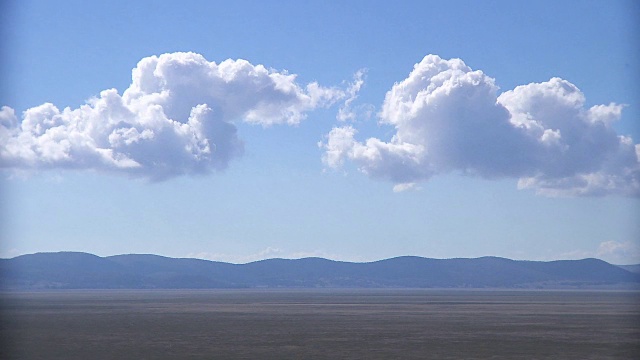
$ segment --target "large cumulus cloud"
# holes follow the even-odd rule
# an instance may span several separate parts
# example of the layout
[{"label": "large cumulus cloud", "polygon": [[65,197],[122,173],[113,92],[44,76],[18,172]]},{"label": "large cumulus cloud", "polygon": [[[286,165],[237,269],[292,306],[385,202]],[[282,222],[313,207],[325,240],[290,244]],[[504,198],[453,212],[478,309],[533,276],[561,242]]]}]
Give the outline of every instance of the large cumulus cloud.
[{"label": "large cumulus cloud", "polygon": [[218,64],[194,53],[171,53],[142,59],[132,73],[132,83],[121,95],[114,89],[106,90],[77,109],[65,108],[61,110],[50,102],[28,109],[20,116],[11,108],[4,106],[0,111],[0,167],[30,169],[63,168],[88,169],[124,173],[153,180],[160,180],[183,174],[200,174],[226,168],[230,160],[242,154],[244,145],[237,133],[236,122],[241,121],[266,126],[278,124],[296,125],[314,108],[328,106],[345,97],[355,95],[336,88],[325,88],[313,82],[304,86],[297,83],[295,75],[276,71],[241,60],[227,60]]},{"label": "large cumulus cloud", "polygon": [[416,183],[426,181],[434,175],[455,171],[487,178],[517,177],[519,188],[529,188],[546,195],[602,195],[607,194],[640,195],[640,147],[627,137],[617,135],[610,124],[620,118],[623,106],[618,104],[598,105],[586,109],[584,95],[576,86],[565,80],[554,78],[547,82],[520,86],[499,95],[494,80],[480,71],[471,69],[460,59],[445,60],[435,55],[429,55],[416,65],[407,78],[396,84],[387,93],[379,114],[380,122],[395,127],[395,133],[388,142],[373,137],[362,141],[356,140],[357,130],[350,125],[333,128],[322,145],[325,151],[323,161],[330,167],[340,167],[346,160],[355,163],[360,170],[371,177],[392,181],[398,190],[410,188]]}]

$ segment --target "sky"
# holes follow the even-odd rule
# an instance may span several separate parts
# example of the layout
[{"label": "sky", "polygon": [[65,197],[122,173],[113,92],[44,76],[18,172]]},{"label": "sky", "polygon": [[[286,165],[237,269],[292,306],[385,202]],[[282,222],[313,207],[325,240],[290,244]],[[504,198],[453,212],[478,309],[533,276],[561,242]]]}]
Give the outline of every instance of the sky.
[{"label": "sky", "polygon": [[268,258],[318,257],[361,262],[406,255],[440,258],[494,256],[530,260],[597,258],[617,264],[640,263],[640,84],[639,4],[634,1],[304,1],[137,1],[26,1],[3,1],[1,10],[0,167],[0,257],[7,258],[34,252],[81,251],[103,256],[138,252],[243,263]]}]

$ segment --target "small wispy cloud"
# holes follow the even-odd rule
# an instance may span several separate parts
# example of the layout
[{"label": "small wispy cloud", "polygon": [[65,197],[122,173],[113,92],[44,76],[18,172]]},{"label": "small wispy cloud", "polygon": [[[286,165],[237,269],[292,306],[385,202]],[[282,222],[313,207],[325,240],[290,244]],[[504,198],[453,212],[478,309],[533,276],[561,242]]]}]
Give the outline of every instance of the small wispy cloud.
[{"label": "small wispy cloud", "polygon": [[367,69],[360,69],[355,74],[353,80],[349,85],[345,93],[346,97],[343,103],[339,108],[336,116],[337,120],[344,122],[346,121],[365,120],[369,119],[372,115],[374,111],[374,107],[370,104],[360,104],[354,107],[353,103],[358,97],[359,92],[364,85]]},{"label": "small wispy cloud", "polygon": [[640,244],[628,241],[626,242],[619,242],[610,240],[601,243],[596,251],[596,257],[603,259],[611,263],[618,264],[640,264]]},{"label": "small wispy cloud", "polygon": [[268,247],[255,253],[241,255],[224,253],[214,252],[195,252],[187,254],[185,257],[216,261],[226,262],[238,264],[242,264],[265,259],[282,257],[284,253],[280,248]]},{"label": "small wispy cloud", "polygon": [[0,258],[5,259],[12,258],[23,254],[25,253],[20,251],[16,248],[9,248],[7,249],[0,249]]},{"label": "small wispy cloud", "polygon": [[282,249],[274,247],[267,247],[254,253],[241,255],[224,253],[210,252],[195,252],[187,254],[185,257],[233,263],[236,264],[243,264],[256,261],[275,258],[292,259],[296,259],[312,257],[316,257],[340,261],[360,262],[369,261],[361,257],[345,257],[335,253],[328,252],[323,250],[303,251],[286,251]]},{"label": "small wispy cloud", "polygon": [[418,183],[411,182],[409,183],[401,183],[397,184],[393,187],[393,191],[396,192],[402,192],[410,190],[418,190],[422,188],[416,184]]},{"label": "small wispy cloud", "polygon": [[560,254],[558,258],[563,259],[573,259],[596,258],[606,261],[612,264],[620,265],[633,264],[640,264],[640,243],[629,241],[620,242],[612,240],[608,240],[600,243],[597,248],[589,249],[578,249]]}]

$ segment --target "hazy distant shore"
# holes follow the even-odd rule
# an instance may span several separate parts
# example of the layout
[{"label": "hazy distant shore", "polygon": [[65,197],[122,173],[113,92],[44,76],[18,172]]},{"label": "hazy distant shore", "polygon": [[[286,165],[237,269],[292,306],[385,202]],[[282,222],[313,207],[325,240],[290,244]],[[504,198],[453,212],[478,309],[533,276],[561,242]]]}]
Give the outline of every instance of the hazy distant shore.
[{"label": "hazy distant shore", "polygon": [[220,289],[251,288],[448,288],[507,289],[640,289],[640,274],[596,259],[550,261],[546,262],[513,260],[495,257],[444,259],[433,259],[410,256],[400,257],[365,263],[340,262],[320,258],[288,259],[270,259],[240,265],[206,260],[182,258],[171,258],[154,255],[122,255],[103,257],[85,253],[62,252],[25,255],[9,259],[0,259],[0,288],[17,290],[56,289]]}]

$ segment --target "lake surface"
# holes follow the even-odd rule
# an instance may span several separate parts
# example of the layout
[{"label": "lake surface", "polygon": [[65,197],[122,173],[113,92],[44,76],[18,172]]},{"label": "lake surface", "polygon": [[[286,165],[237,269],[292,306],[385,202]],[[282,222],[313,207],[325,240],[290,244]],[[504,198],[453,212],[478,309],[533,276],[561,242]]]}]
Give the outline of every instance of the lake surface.
[{"label": "lake surface", "polygon": [[640,292],[584,291],[384,290],[232,290],[70,291],[2,293],[1,359],[385,359],[640,359]]}]

